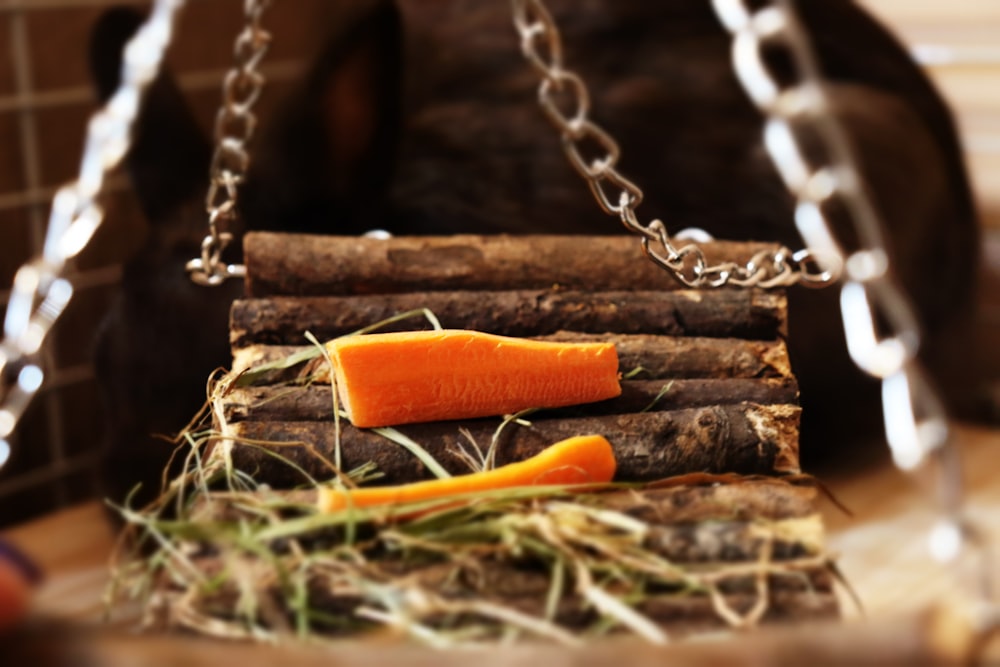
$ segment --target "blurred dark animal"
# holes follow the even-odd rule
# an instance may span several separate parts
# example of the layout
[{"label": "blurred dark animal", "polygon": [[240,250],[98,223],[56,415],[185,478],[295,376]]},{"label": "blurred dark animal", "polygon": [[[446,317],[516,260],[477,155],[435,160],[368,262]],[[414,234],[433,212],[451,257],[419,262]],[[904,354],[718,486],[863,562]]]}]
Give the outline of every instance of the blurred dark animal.
[{"label": "blurred dark animal", "polygon": [[[349,235],[380,227],[397,234],[533,232],[612,234],[625,230],[598,210],[585,186],[565,161],[555,134],[535,104],[536,77],[520,56],[506,3],[471,0],[332,3],[317,20],[334,27],[302,83],[254,145],[254,162],[241,197],[245,228]],[[791,202],[761,146],[761,120],[734,79],[729,57],[729,41],[706,0],[559,0],[551,3],[564,34],[567,64],[582,73],[593,94],[593,116],[621,141],[624,171],[647,192],[639,215],[664,218],[671,230],[702,226],[718,238],[770,240],[801,247],[791,216]],[[857,147],[868,185],[886,221],[896,268],[927,330],[924,355],[954,408],[968,406],[970,385],[962,335],[972,302],[978,227],[954,125],[946,105],[894,37],[849,0],[811,0],[797,4],[811,32],[840,117]],[[196,254],[205,224],[201,208],[211,147],[169,76],[163,74],[146,102],[128,167],[151,227],[149,242],[125,269],[122,291],[100,334],[96,362],[108,412],[109,477],[115,498],[141,478],[151,493],[171,446],[150,439],[150,433],[177,433],[202,404],[207,373],[227,363],[227,307],[240,285],[211,289],[193,286],[184,275],[183,264]],[[791,352],[802,390],[804,447],[830,451],[845,439],[878,432],[878,386],[862,379],[846,357],[835,289],[815,292],[792,288]],[[100,96],[107,99],[117,82],[121,46],[140,21],[130,9],[107,13],[95,29],[91,58]]]}]

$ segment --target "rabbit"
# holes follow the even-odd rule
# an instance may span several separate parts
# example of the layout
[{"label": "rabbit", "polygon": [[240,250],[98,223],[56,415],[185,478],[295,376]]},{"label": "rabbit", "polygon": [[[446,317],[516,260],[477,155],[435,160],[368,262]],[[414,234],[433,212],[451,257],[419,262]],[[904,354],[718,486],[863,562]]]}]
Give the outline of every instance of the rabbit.
[{"label": "rabbit", "polygon": [[[250,169],[240,193],[241,229],[355,235],[377,227],[398,235],[470,233],[625,234],[625,228],[602,212],[559,148],[558,137],[535,103],[536,75],[520,55],[507,4],[470,0],[370,0],[329,4],[316,19],[333,28],[316,50],[309,69],[255,141]],[[706,0],[551,0],[550,5],[563,34],[566,64],[588,81],[594,119],[618,139],[622,148],[621,170],[645,190],[640,218],[662,217],[670,230],[699,226],[720,239],[774,241],[801,248],[792,217],[793,202],[762,146],[762,119],[736,81],[730,58],[730,39]],[[924,358],[954,411],[970,408],[967,332],[975,292],[978,222],[957,134],[949,109],[923,72],[892,34],[851,0],[810,0],[795,3],[829,82],[832,103],[857,152],[866,185],[883,217],[893,265],[925,331]],[[144,103],[127,166],[150,226],[149,240],[125,268],[120,294],[97,335],[95,363],[108,416],[107,472],[110,496],[118,498],[143,479],[142,498],[152,495],[172,445],[150,434],[178,432],[202,404],[207,374],[228,363],[227,312],[241,285],[206,288],[192,285],[183,271],[204,233],[203,201],[211,149],[169,73],[162,73]],[[801,386],[803,451],[834,457],[845,441],[879,433],[878,386],[853,367],[846,353],[836,290],[790,289],[790,355]],[[116,9],[103,16],[94,31],[90,57],[98,92],[106,100],[115,86],[122,45],[141,20],[132,9]],[[239,243],[234,243],[229,260],[240,260]],[[837,230],[850,247],[851,233]]]}]

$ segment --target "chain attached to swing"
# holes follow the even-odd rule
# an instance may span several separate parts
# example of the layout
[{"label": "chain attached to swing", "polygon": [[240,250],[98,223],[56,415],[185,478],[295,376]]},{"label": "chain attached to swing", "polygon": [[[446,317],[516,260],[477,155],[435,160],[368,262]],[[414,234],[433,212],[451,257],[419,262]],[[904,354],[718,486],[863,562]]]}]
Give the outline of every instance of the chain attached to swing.
[{"label": "chain attached to swing", "polygon": [[[829,286],[845,274],[840,301],[848,350],[857,367],[882,382],[884,426],[894,461],[900,469],[914,474],[936,462],[935,494],[941,518],[931,533],[931,553],[941,561],[954,560],[966,550],[979,557],[977,592],[985,613],[978,616],[984,632],[1000,622],[987,541],[963,513],[964,492],[958,453],[941,400],[925,376],[916,356],[921,337],[914,312],[891,272],[879,216],[863,188],[856,161],[842,127],[832,113],[820,70],[804,28],[799,24],[790,0],[775,0],[764,8],[751,9],[745,0],[711,0],[718,18],[733,35],[732,58],[737,77],[754,103],[765,115],[764,144],[787,187],[796,198],[795,223],[810,249],[791,253],[786,247],[765,256],[755,256],[745,265],[708,266],[703,253],[696,245],[674,247],[660,219],[643,226],[634,212],[644,196],[641,189],[615,169],[621,148],[607,132],[588,119],[589,98],[586,86],[577,74],[563,68],[561,38],[556,25],[543,0],[512,0],[514,22],[524,55],[542,78],[538,93],[541,108],[560,133],[563,147],[571,164],[584,177],[604,211],[619,216],[627,228],[640,235],[648,256],[688,287],[744,286],[773,287],[797,283],[816,287]],[[844,205],[864,247],[846,257],[820,207],[836,198]],[[808,125],[818,133],[831,162],[816,170],[807,163],[794,124]],[[769,70],[762,55],[764,48],[782,48],[799,75],[798,81],[783,86]],[[574,99],[575,111],[569,116],[556,105],[554,91]],[[588,161],[579,148],[584,141],[599,147],[603,154]],[[608,194],[608,189],[618,189],[617,201]],[[667,254],[652,250],[656,242]],[[890,332],[879,333],[882,321]],[[539,39],[547,52],[539,51]]]},{"label": "chain attached to swing", "polygon": [[[731,261],[711,266],[697,244],[675,245],[674,240],[711,241],[711,236],[701,229],[684,229],[672,239],[664,223],[657,218],[644,225],[639,219],[635,210],[643,201],[643,190],[616,168],[621,152],[617,141],[589,117],[590,98],[587,86],[578,74],[564,67],[561,34],[543,0],[512,0],[514,23],[521,40],[522,52],[541,79],[538,90],[539,103],[546,116],[559,132],[563,149],[570,163],[587,183],[598,204],[607,214],[618,216],[627,229],[641,236],[642,249],[652,261],[669,272],[680,283],[693,288],[731,286],[773,288],[799,283],[813,287],[824,287],[838,280],[840,268],[835,259],[817,257],[809,248],[793,252],[785,247],[755,254],[742,265]],[[555,98],[558,93],[564,97],[561,103]],[[565,106],[571,108],[571,113],[564,113]]]},{"label": "chain attached to swing", "polygon": [[[998,611],[989,545],[984,535],[965,515],[964,504],[965,493],[957,445],[940,397],[927,378],[917,356],[922,336],[912,307],[890,268],[879,214],[862,185],[858,164],[844,129],[832,112],[820,66],[790,0],[772,0],[772,5],[753,10],[745,0],[712,0],[717,16],[733,36],[732,57],[737,76],[752,101],[765,115],[764,139],[766,148],[786,185],[796,198],[795,220],[800,233],[819,256],[840,258],[845,274],[839,301],[849,355],[860,370],[881,381],[885,434],[896,466],[915,476],[929,469],[940,519],[930,533],[930,554],[942,562],[957,561],[964,553],[976,557],[977,601],[983,606],[977,620],[986,632],[998,623]],[[823,213],[822,204],[838,199],[847,212],[862,248],[845,255]],[[812,168],[807,161],[795,125],[813,129],[830,159],[826,166]],[[782,86],[768,70],[763,50],[780,49],[798,73],[798,80]]]},{"label": "chain attached to swing", "polygon": [[119,163],[129,148],[132,129],[145,91],[156,77],[166,48],[170,42],[176,17],[186,0],[156,0],[148,18],[124,49],[121,82],[107,103],[90,118],[77,180],[61,187],[53,199],[42,252],[20,267],[15,277],[4,320],[3,340],[0,344],[0,469],[10,456],[9,439],[28,405],[43,384],[42,346],[49,332],[73,296],[73,286],[67,275],[71,260],[86,247],[103,221],[104,211],[97,201],[109,171]]},{"label": "chain attached to swing", "polygon": [[245,26],[236,38],[234,46],[234,67],[227,73],[222,86],[222,104],[216,115],[214,129],[215,148],[210,169],[210,185],[205,201],[209,232],[202,242],[201,255],[187,263],[186,268],[192,281],[200,285],[216,286],[228,279],[245,276],[245,266],[237,264],[226,264],[220,256],[233,239],[232,228],[238,217],[238,199],[239,187],[244,180],[250,163],[248,145],[253,136],[257,121],[253,108],[263,89],[266,79],[258,68],[271,43],[271,34],[262,27],[262,16],[272,0],[244,0]]}]

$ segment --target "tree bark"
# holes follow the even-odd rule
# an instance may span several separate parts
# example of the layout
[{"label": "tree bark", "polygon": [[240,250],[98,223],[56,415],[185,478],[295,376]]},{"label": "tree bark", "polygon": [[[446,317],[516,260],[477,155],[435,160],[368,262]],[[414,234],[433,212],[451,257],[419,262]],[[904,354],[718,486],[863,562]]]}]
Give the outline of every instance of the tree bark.
[{"label": "tree bark", "polygon": [[[305,344],[304,332],[309,331],[320,340],[332,339],[410,310],[428,307],[446,328],[464,328],[505,335],[526,337],[552,334],[562,330],[596,333],[614,332],[628,334],[645,333],[672,336],[732,337],[767,340],[783,337],[785,330],[786,300],[783,294],[750,290],[586,293],[582,292],[543,290],[539,291],[461,292],[436,292],[344,297],[268,298],[235,301],[231,312],[230,339],[233,349],[255,344]],[[386,330],[426,328],[422,322],[404,322]]]},{"label": "tree bark", "polygon": [[[527,459],[558,440],[587,433],[601,433],[613,444],[618,467],[615,479],[623,481],[649,481],[691,472],[762,474],[798,472],[798,434],[799,408],[790,405],[766,406],[743,404],[663,412],[533,421],[529,428],[510,423],[497,443],[497,464]],[[278,488],[301,484],[306,480],[290,466],[273,458],[276,452],[318,479],[332,477],[331,462],[335,460],[336,442],[333,424],[326,422],[243,422],[227,425],[224,434],[238,441],[263,441],[271,444],[234,446],[232,456],[237,467]],[[344,421],[340,442],[343,470],[350,470],[373,461],[384,475],[380,483],[393,484],[425,479],[430,475],[423,464],[403,447],[369,430],[356,429]],[[460,447],[473,451],[474,447],[459,431],[464,428],[483,452],[488,448],[498,423],[495,419],[460,422],[442,422],[412,425],[398,429],[418,443],[451,474],[469,473],[467,463],[456,453]]]},{"label": "tree bark", "polygon": [[643,369],[636,379],[687,378],[767,378],[792,376],[787,348],[783,340],[748,340],[740,338],[717,338],[690,336],[680,337],[644,334],[590,333],[560,331],[550,335],[538,336],[539,339],[567,342],[611,342],[615,344],[621,373],[626,374],[637,368]]},{"label": "tree bark", "polygon": [[786,476],[782,478],[738,475],[733,473],[721,474],[691,473],[665,479],[628,494],[608,493],[602,496],[603,506],[611,510],[623,512],[652,526],[702,522],[723,518],[735,521],[777,521],[805,517],[815,512],[815,503],[819,492],[815,481],[810,477],[803,475]]},{"label": "tree bark", "polygon": [[[643,548],[677,568],[646,582],[644,599],[636,603],[637,610],[675,636],[726,627],[712,599],[702,590],[685,590],[685,574],[713,577],[724,604],[737,614],[747,614],[760,599],[755,567],[765,561],[772,565],[765,591],[767,610],[761,622],[831,618],[839,613],[821,539],[822,520],[812,507],[816,486],[804,478],[793,481],[726,476],[691,475],[674,479],[661,488],[606,492],[582,502],[636,516],[651,516]],[[356,537],[365,550],[365,571],[377,581],[402,581],[451,602],[476,601],[504,606],[543,619],[552,583],[546,560],[530,549],[516,554],[504,550],[490,551],[487,544],[501,537],[483,535],[483,544],[465,544],[472,554],[485,550],[491,555],[482,558],[448,557],[438,548],[414,543],[405,552],[393,547],[394,539],[356,525]],[[362,592],[336,571],[330,572],[336,583],[326,580],[322,567],[311,577],[310,606],[335,615],[350,615],[365,602]],[[584,602],[570,569],[552,620],[566,629],[581,630],[599,620],[596,611]],[[248,554],[238,567],[254,573],[242,580],[257,582],[256,596],[271,595],[276,610],[286,606],[285,597],[274,583],[279,576],[274,563]],[[203,599],[199,606],[228,619],[238,598],[238,590],[225,585]],[[233,564],[208,548],[193,562],[212,580]],[[337,538],[326,530],[300,536],[299,546],[309,552],[315,542],[325,548]],[[630,591],[617,578],[599,583],[604,591],[627,597]],[[239,521],[230,506],[221,504],[221,515],[206,514],[206,520]],[[439,620],[432,616],[420,621],[433,626]]]},{"label": "tree bark", "polygon": [[[539,412],[536,416],[549,419],[664,411],[695,407],[730,405],[747,402],[765,405],[795,404],[798,393],[796,381],[790,378],[766,379],[720,379],[639,380],[621,381],[622,395],[613,399]],[[326,383],[299,387],[277,386],[251,387],[234,390],[219,400],[227,421],[333,421],[333,406],[330,386]]]},{"label": "tree bark", "polygon": [[[538,339],[568,342],[611,342],[615,344],[619,359],[619,371],[627,375],[641,368],[634,378],[647,380],[685,378],[787,378],[792,376],[785,344],[782,340],[766,341],[745,340],[734,338],[677,337],[642,334],[586,334],[575,332],[561,331]],[[280,360],[304,349],[300,346],[254,344],[234,350],[233,372],[238,373],[256,366]],[[272,382],[294,379],[299,372],[295,368],[289,372],[277,372],[272,375]]]},{"label": "tree bark", "polygon": [[[506,560],[491,559],[479,562],[471,572],[454,563],[419,564],[378,560],[369,561],[368,572],[379,572],[381,579],[402,578],[410,589],[419,588],[442,600],[468,604],[473,601],[504,607],[540,619],[545,618],[547,599],[552,584],[548,573],[529,562],[514,563]],[[820,566],[797,572],[768,576],[766,610],[760,620],[764,624],[776,622],[805,622],[839,617],[839,607],[829,574]],[[724,629],[730,626],[719,614],[711,598],[706,593],[649,592],[634,608],[674,638]],[[320,575],[310,585],[310,607],[331,616],[352,617],[358,607],[371,605],[360,592],[342,581],[336,588]],[[571,631],[584,631],[599,620],[599,614],[575,591],[570,573],[564,594],[555,607],[554,623]],[[245,564],[250,573],[245,580],[259,582],[258,598],[268,595],[271,611],[278,611],[288,603],[274,582],[273,565],[264,560]],[[759,601],[751,577],[738,577],[720,595],[722,604],[737,614],[746,615]],[[231,619],[240,594],[229,584],[200,599],[198,607],[208,615]],[[194,565],[211,577],[223,568],[214,557],[193,558]],[[436,626],[455,623],[456,619],[443,613],[420,619],[423,625]],[[727,564],[699,565],[699,571],[719,571]],[[165,599],[184,597],[184,591],[167,589]],[[470,603],[463,617],[466,623],[476,623]],[[614,583],[602,589],[627,595],[627,591],[613,591]]]},{"label": "tree bark", "polygon": [[[681,287],[665,272],[643,256],[639,240],[633,236],[554,236],[550,235],[498,236],[397,237],[385,240],[354,237],[308,236],[259,232],[246,235],[243,246],[247,270],[246,293],[252,297],[283,295],[316,296],[462,290],[517,290],[546,289],[556,285],[570,290],[673,290]],[[775,248],[772,244],[718,242],[702,245],[710,262],[731,261],[743,263],[759,250]]]}]

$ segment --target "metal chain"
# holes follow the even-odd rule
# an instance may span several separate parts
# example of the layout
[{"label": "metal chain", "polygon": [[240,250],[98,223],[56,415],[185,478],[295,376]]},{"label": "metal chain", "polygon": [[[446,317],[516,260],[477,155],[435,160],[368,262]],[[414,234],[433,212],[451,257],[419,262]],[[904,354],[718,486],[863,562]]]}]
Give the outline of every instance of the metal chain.
[{"label": "metal chain", "polygon": [[[696,287],[734,286],[829,285],[846,273],[840,300],[849,355],[859,368],[881,381],[886,435],[896,466],[913,474],[937,462],[936,493],[941,519],[931,534],[931,553],[940,560],[956,559],[963,551],[974,552],[981,564],[978,579],[980,598],[985,604],[987,624],[1000,619],[996,606],[988,544],[963,513],[964,492],[958,454],[942,403],[916,359],[921,334],[913,311],[890,269],[879,216],[863,188],[856,161],[825,92],[822,75],[790,0],[772,0],[773,4],[753,11],[744,0],[711,0],[723,25],[734,35],[732,54],[736,75],[752,100],[765,115],[764,144],[786,185],[796,198],[795,222],[809,249],[792,253],[784,247],[772,254],[754,256],[744,267],[731,263],[709,267],[701,250],[693,244],[675,248],[660,219],[643,226],[634,212],[644,196],[640,188],[616,170],[621,148],[606,131],[588,119],[589,97],[586,85],[577,74],[564,68],[560,33],[542,0],[512,0],[514,20],[524,55],[542,79],[538,92],[541,108],[560,133],[564,151],[573,167],[584,177],[604,211],[620,216],[626,228],[642,236],[643,251],[685,285]],[[863,247],[847,256],[836,240],[821,206],[835,200],[844,205]],[[797,81],[783,86],[764,63],[763,47],[783,50],[800,75]],[[806,161],[795,125],[815,129],[830,159],[826,165],[814,168]],[[557,92],[563,96],[562,106],[554,97]],[[655,242],[664,252],[651,248]]]},{"label": "metal chain", "polygon": [[261,93],[266,80],[258,68],[271,43],[271,34],[263,28],[261,20],[264,12],[270,5],[270,0],[244,0],[245,26],[236,38],[234,46],[234,66],[225,77],[222,88],[222,103],[217,113],[214,127],[215,149],[210,168],[210,186],[205,200],[209,231],[202,243],[200,257],[191,260],[185,265],[192,281],[200,285],[215,286],[229,278],[245,276],[245,265],[227,264],[220,257],[233,238],[232,229],[238,215],[238,188],[245,178],[251,160],[247,147],[253,136],[257,120],[253,108]]},{"label": "metal chain", "polygon": [[9,439],[30,401],[45,380],[39,352],[48,333],[72,297],[73,287],[67,275],[67,263],[87,245],[103,220],[104,212],[97,201],[107,173],[119,163],[130,146],[132,129],[144,93],[156,76],[166,48],[171,38],[176,16],[186,0],[156,0],[149,17],[124,48],[120,86],[105,105],[90,118],[77,180],[60,188],[53,200],[42,253],[21,267],[16,274],[4,321],[4,337],[0,345],[0,468],[10,456]]},{"label": "metal chain", "polygon": [[588,88],[579,75],[564,67],[561,34],[543,0],[512,0],[514,24],[520,37],[522,52],[541,79],[538,91],[539,102],[544,113],[560,134],[563,149],[570,163],[586,182],[601,208],[608,214],[618,216],[627,229],[640,236],[643,250],[650,259],[687,287],[720,287],[727,286],[771,288],[799,283],[814,287],[828,286],[839,278],[840,268],[835,259],[821,258],[808,248],[794,252],[787,248],[758,252],[742,265],[732,261],[710,266],[702,249],[696,244],[675,245],[674,240],[710,241],[712,237],[700,229],[684,229],[672,239],[663,222],[657,218],[644,225],[635,212],[643,199],[643,190],[616,168],[622,151],[614,138],[589,118],[590,102]]},{"label": "metal chain", "polygon": [[[772,0],[773,4],[754,10],[743,0],[713,0],[714,9],[725,27],[733,34],[732,58],[737,75],[750,98],[765,115],[765,145],[787,187],[796,197],[795,221],[802,235],[818,256],[838,257],[845,269],[840,301],[847,344],[851,358],[860,369],[881,381],[885,432],[896,466],[914,475],[935,463],[935,494],[941,518],[931,533],[930,552],[941,561],[954,560],[965,551],[980,559],[978,582],[980,600],[990,607],[995,600],[989,551],[982,533],[970,523],[963,510],[964,488],[958,453],[943,404],[917,359],[921,336],[914,311],[891,271],[879,216],[862,185],[859,169],[844,130],[833,114],[821,71],[804,28],[800,25],[791,0]],[[841,203],[857,233],[862,248],[845,256],[823,212],[822,205],[835,199]],[[810,128],[819,138],[830,159],[826,165],[815,169],[807,163],[797,129]],[[763,49],[780,50],[798,73],[798,80],[782,86],[766,65]]]}]

